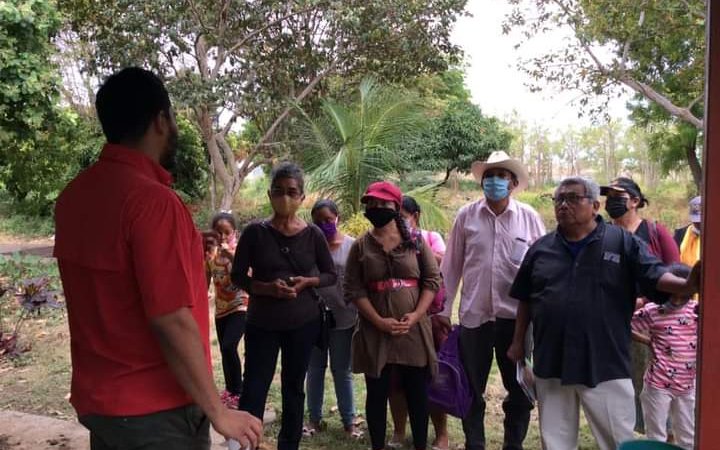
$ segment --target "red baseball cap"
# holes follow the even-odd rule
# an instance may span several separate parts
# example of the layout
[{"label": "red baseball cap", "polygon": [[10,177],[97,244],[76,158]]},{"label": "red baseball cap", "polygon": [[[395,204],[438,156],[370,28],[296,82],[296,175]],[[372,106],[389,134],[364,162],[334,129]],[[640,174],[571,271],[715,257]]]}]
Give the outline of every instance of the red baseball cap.
[{"label": "red baseball cap", "polygon": [[370,198],[375,198],[381,200],[394,202],[399,206],[402,202],[402,193],[399,187],[392,183],[387,181],[382,181],[378,182],[374,182],[368,186],[361,200],[362,203],[367,203]]}]

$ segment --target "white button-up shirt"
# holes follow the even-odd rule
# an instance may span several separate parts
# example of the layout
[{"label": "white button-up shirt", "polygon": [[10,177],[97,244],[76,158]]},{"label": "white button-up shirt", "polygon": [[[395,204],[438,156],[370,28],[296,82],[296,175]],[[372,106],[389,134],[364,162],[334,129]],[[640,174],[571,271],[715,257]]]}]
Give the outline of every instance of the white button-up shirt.
[{"label": "white button-up shirt", "polygon": [[464,206],[460,210],[456,218],[450,235],[446,253],[441,264],[447,298],[442,315],[450,317],[455,297],[462,280],[462,288],[460,304],[460,324],[467,328],[475,328],[497,318],[512,319],[516,318],[518,301],[509,297],[509,290],[528,247],[537,239],[546,233],[541,217],[532,207],[511,198],[505,211],[499,215],[495,215],[484,199]]}]

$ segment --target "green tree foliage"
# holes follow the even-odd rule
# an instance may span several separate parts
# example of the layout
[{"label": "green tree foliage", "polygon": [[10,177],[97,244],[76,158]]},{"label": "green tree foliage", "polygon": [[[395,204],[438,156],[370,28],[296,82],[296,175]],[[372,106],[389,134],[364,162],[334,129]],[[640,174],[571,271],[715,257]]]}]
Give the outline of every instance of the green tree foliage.
[{"label": "green tree foliage", "polygon": [[[649,131],[647,138],[647,142],[649,149],[649,154],[655,161],[659,162],[662,173],[666,175],[671,172],[684,169],[689,161],[696,155],[699,133],[698,129],[684,122],[672,123],[654,123],[648,127]],[[691,165],[690,169],[694,176],[696,191],[699,193],[698,177],[695,176],[695,172],[700,167],[694,168]]]},{"label": "green tree foliage", "polygon": [[441,170],[445,172],[445,183],[453,170],[466,173],[470,171],[472,162],[485,159],[494,150],[507,149],[513,137],[496,118],[484,116],[478,106],[465,99],[451,100],[440,116],[433,119],[423,132],[405,143],[404,147],[411,156],[412,163],[411,168],[417,170]]},{"label": "green tree foliage", "polygon": [[207,194],[208,182],[208,169],[209,163],[200,134],[191,122],[183,115],[177,115],[178,133],[177,163],[173,172],[174,180],[174,188],[189,202],[201,200]]},{"label": "green tree foliage", "polygon": [[426,121],[416,97],[408,92],[401,91],[393,87],[380,85],[372,79],[365,79],[360,84],[355,101],[348,104],[340,104],[328,99],[322,101],[321,115],[314,118],[302,110],[304,120],[299,128],[296,145],[304,150],[299,155],[310,176],[310,188],[335,199],[343,210],[352,215],[361,210],[360,198],[369,183],[387,178],[403,169],[405,161],[402,154],[396,151],[401,141],[418,133]]},{"label": "green tree foliage", "polygon": [[19,142],[33,138],[36,130],[46,126],[49,117],[53,114],[57,93],[58,78],[50,59],[54,51],[51,40],[60,25],[60,18],[52,3],[46,0],[16,0],[14,1],[0,1],[0,147],[0,159],[10,157],[5,152],[9,151],[8,142]]},{"label": "green tree foliage", "polygon": [[25,0],[12,2],[0,1],[0,187],[8,193],[17,212],[33,215],[48,215],[51,211],[55,198],[71,177],[93,160],[102,141],[100,130],[95,121],[78,115],[70,109],[59,107],[59,77],[56,65],[52,61],[55,51],[52,41],[61,25],[60,17],[52,1],[45,0]]},{"label": "green tree foliage", "polygon": [[[642,102],[637,102],[631,105],[632,111],[631,117],[637,128],[643,129],[650,149],[649,155],[659,164],[663,174],[667,174],[682,167],[688,167],[693,178],[697,190],[699,193],[702,177],[702,168],[699,155],[702,138],[702,130],[689,123],[667,115],[665,111],[654,104],[649,104]],[[693,107],[700,112],[699,106]]]},{"label": "green tree foliage", "polygon": [[53,113],[53,124],[48,124],[46,129],[37,130],[33,138],[20,141],[13,141],[13,147],[0,172],[0,177],[5,189],[11,196],[18,211],[32,215],[46,215],[51,213],[54,202],[60,192],[71,178],[75,176],[79,170],[93,161],[98,150],[104,140],[96,123],[88,121],[68,109],[59,109]]},{"label": "green tree foliage", "polygon": [[[616,87],[630,88],[636,95],[632,109],[642,116],[652,116],[652,121],[672,124],[684,122],[699,130],[703,129],[704,60],[705,56],[705,2],[701,0],[634,1],[630,0],[510,0],[516,7],[504,24],[505,32],[519,31],[524,42],[560,28],[570,32],[572,38],[563,42],[563,46],[521,62],[520,66],[536,81],[531,87],[537,90],[550,83],[565,89],[576,89],[582,92],[581,104],[588,106],[592,113],[604,113],[607,99],[618,92]],[[700,166],[695,152],[686,152],[687,160],[693,170],[695,181],[699,184]],[[639,123],[644,126],[648,124],[646,120]]]},{"label": "green tree foliage", "polygon": [[420,221],[419,225],[421,229],[435,231],[445,233],[449,230],[452,224],[450,219],[446,214],[442,205],[438,202],[436,196],[441,183],[435,183],[419,187],[403,193],[412,197],[417,201],[421,209]]},{"label": "green tree foliage", "polygon": [[47,213],[57,187],[58,175],[64,173],[70,163],[67,153],[76,151],[65,145],[60,136],[67,135],[72,118],[56,109],[58,76],[50,60],[54,51],[51,40],[60,25],[60,18],[54,6],[47,0],[28,0],[11,2],[0,1],[0,186],[9,193],[15,205],[33,213]]},{"label": "green tree foliage", "polygon": [[[93,73],[103,73],[131,64],[152,68],[165,78],[177,103],[193,110],[192,118],[208,150],[215,174],[224,188],[221,208],[229,208],[245,176],[257,166],[270,161],[279,148],[272,140],[287,126],[286,120],[294,105],[312,97],[312,93],[323,88],[323,80],[332,75],[348,77],[371,71],[386,80],[395,81],[419,74],[441,71],[457,59],[460,50],[449,41],[452,25],[463,11],[466,0],[410,0],[399,3],[385,0],[297,0],[291,1],[263,0],[251,3],[235,0],[158,0],[151,2],[133,2],[125,0],[59,0],[62,9],[71,17],[74,31],[96,51],[89,68]],[[247,150],[232,148],[227,138],[237,118],[251,121],[263,132],[255,146]]]},{"label": "green tree foliage", "polygon": [[455,67],[440,73],[434,74],[424,74],[414,78],[405,83],[406,87],[418,93],[429,110],[432,115],[439,115],[447,108],[448,104],[454,101],[464,101],[469,102],[471,98],[471,94],[465,83],[465,75],[462,69]]}]

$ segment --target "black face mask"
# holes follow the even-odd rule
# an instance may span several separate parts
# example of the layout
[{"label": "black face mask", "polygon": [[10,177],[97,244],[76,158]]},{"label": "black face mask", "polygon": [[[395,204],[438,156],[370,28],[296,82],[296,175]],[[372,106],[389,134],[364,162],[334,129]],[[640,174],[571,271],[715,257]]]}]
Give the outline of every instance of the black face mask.
[{"label": "black face mask", "polygon": [[379,208],[375,207],[366,209],[365,213],[365,217],[370,221],[375,228],[381,228],[387,225],[391,221],[397,217],[398,213],[397,211],[391,208]]},{"label": "black face mask", "polygon": [[607,197],[606,204],[605,208],[607,212],[612,219],[616,219],[621,217],[628,212],[627,203],[627,198],[619,197]]}]

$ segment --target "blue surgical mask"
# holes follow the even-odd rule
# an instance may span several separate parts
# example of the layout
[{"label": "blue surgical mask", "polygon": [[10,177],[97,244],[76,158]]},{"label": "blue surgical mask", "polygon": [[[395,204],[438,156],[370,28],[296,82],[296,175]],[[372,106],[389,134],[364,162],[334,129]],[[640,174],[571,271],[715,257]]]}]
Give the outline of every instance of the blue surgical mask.
[{"label": "blue surgical mask", "polygon": [[493,201],[499,201],[508,197],[510,193],[509,188],[509,180],[498,177],[488,177],[482,180],[482,185],[485,197]]}]

